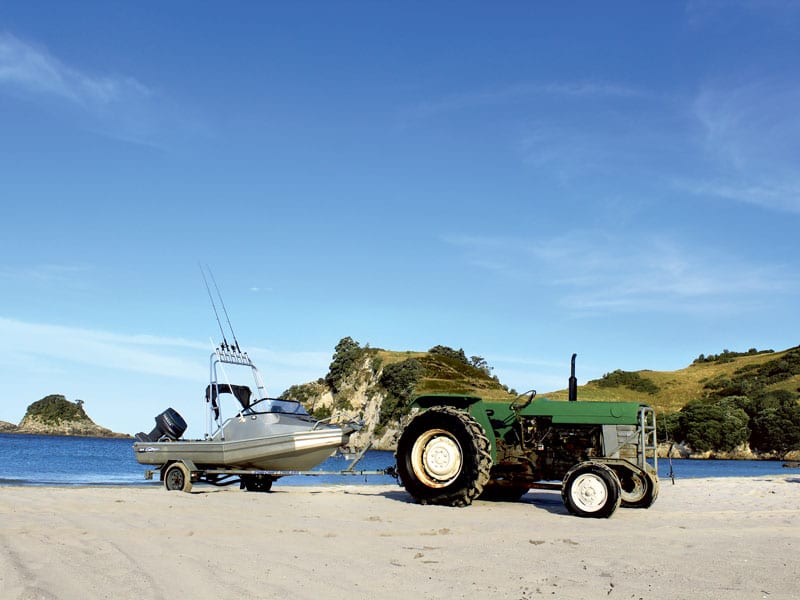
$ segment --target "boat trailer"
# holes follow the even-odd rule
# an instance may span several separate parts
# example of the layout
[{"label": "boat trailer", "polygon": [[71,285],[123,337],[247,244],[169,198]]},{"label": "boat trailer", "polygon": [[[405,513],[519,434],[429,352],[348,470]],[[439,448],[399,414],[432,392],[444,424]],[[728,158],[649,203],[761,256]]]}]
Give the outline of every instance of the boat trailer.
[{"label": "boat trailer", "polygon": [[193,483],[202,482],[217,486],[227,486],[240,482],[240,488],[249,491],[269,492],[274,481],[283,476],[383,476],[387,475],[397,479],[396,466],[375,470],[355,470],[356,466],[370,448],[370,444],[359,452],[349,465],[344,470],[278,470],[215,468],[199,468],[190,459],[179,459],[168,463],[156,469],[147,469],[144,474],[145,479],[152,480],[156,472],[160,472],[160,478],[168,491],[191,491]]}]

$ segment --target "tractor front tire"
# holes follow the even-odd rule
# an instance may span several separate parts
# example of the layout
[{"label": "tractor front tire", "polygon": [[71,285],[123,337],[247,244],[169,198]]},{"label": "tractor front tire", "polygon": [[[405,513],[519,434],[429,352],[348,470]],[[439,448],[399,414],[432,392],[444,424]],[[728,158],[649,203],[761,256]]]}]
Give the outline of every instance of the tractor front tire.
[{"label": "tractor front tire", "polygon": [[461,507],[469,505],[483,490],[488,480],[492,464],[489,441],[481,425],[467,413],[450,407],[434,407],[416,416],[404,430],[398,442],[396,456],[398,474],[403,486],[419,503]]},{"label": "tractor front tire", "polygon": [[623,468],[616,471],[621,485],[621,505],[625,508],[649,508],[655,501],[658,495],[659,488],[657,479],[647,473],[635,471]]},{"label": "tractor front tire", "polygon": [[581,517],[598,518],[606,518],[611,516],[620,505],[621,497],[621,489],[618,477],[610,467],[599,463],[588,461],[576,465],[569,470],[564,478],[562,488],[562,499],[568,511],[574,515]]}]

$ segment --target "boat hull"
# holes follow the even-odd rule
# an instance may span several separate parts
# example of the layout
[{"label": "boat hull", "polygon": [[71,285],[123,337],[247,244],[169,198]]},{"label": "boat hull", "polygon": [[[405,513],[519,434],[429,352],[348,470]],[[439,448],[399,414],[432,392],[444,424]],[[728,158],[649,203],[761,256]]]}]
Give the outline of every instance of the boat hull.
[{"label": "boat hull", "polygon": [[147,442],[138,442],[133,445],[137,463],[160,466],[172,461],[190,460],[200,469],[218,468],[268,470],[308,470],[324,461],[339,447],[348,441],[349,435],[337,427],[305,431],[301,431],[259,438],[224,440],[220,439]]}]

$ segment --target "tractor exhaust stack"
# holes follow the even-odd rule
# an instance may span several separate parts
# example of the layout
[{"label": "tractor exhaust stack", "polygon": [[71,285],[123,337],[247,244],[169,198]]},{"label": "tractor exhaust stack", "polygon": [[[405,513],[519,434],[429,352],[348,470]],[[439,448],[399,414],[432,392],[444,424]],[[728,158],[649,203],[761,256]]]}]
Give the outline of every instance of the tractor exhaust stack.
[{"label": "tractor exhaust stack", "polygon": [[568,388],[568,397],[569,401],[577,401],[577,381],[575,375],[575,365],[577,353],[573,353],[571,360],[571,374],[569,379]]}]

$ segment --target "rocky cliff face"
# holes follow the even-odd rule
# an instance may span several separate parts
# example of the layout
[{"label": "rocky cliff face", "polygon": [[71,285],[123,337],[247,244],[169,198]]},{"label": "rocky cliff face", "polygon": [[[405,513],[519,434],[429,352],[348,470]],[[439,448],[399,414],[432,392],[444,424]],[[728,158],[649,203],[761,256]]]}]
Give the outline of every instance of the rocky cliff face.
[{"label": "rocky cliff face", "polygon": [[323,415],[330,414],[330,423],[341,424],[356,420],[363,423],[362,430],[351,436],[350,444],[353,448],[361,449],[371,442],[373,449],[386,450],[394,450],[399,433],[399,423],[381,424],[381,409],[388,395],[379,382],[383,370],[372,355],[362,356],[359,361],[338,383],[336,390],[322,380],[297,386],[291,392],[300,396],[306,408],[315,415]]},{"label": "rocky cliff face", "polygon": [[371,443],[374,449],[394,450],[410,409],[408,404],[415,396],[436,393],[471,394],[494,400],[513,400],[515,395],[495,377],[491,377],[491,370],[481,357],[467,358],[463,351],[437,345],[426,352],[399,352],[361,346],[349,337],[339,341],[327,375],[316,382],[292,387],[283,394],[287,397],[300,400],[316,418],[330,418],[332,423],[338,424],[358,419],[363,422],[363,429],[351,437],[352,447],[360,449]]}]

